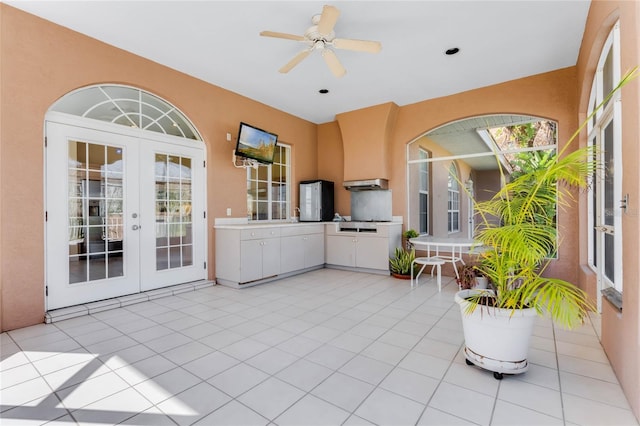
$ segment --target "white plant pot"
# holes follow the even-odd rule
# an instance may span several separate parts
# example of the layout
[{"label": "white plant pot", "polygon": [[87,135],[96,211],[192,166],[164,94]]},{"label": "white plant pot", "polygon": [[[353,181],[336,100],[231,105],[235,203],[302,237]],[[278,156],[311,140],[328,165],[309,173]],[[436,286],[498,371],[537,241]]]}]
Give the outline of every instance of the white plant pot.
[{"label": "white plant pot", "polygon": [[488,287],[488,278],[483,276],[479,276],[481,277],[476,277],[476,286],[473,288],[478,289],[487,289]]},{"label": "white plant pot", "polygon": [[467,314],[467,308],[470,304],[465,299],[466,297],[483,292],[493,293],[491,290],[472,290],[460,290],[455,296],[455,300],[460,305],[465,341],[465,356],[468,365],[474,364],[480,367],[493,372],[496,379],[501,379],[503,374],[517,374],[524,373],[528,368],[527,355],[537,312],[533,309],[525,309],[515,310],[496,308],[479,305],[471,314]]}]

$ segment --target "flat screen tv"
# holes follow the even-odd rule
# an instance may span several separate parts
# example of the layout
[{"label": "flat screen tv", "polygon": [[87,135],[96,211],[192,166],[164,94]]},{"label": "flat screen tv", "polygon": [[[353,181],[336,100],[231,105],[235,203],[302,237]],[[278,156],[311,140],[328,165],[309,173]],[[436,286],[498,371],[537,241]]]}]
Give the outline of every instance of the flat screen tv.
[{"label": "flat screen tv", "polygon": [[259,162],[269,164],[273,162],[277,143],[277,135],[255,127],[243,122],[240,123],[237,143],[235,151],[236,155],[253,159]]}]

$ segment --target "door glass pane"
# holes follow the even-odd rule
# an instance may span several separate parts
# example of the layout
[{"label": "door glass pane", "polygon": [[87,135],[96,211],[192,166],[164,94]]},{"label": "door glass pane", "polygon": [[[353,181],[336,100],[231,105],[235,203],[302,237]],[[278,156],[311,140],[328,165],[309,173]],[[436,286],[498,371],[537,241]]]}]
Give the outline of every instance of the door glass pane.
[{"label": "door glass pane", "polygon": [[604,130],[603,140],[604,152],[604,194],[604,224],[614,226],[614,183],[615,165],[613,151],[614,146],[613,135],[613,119],[606,127]]},{"label": "door glass pane", "polygon": [[606,233],[604,235],[604,273],[605,277],[609,279],[613,283],[615,283],[615,277],[614,275],[615,265],[614,258],[615,260],[614,241],[614,235]]},{"label": "door glass pane", "polygon": [[70,284],[123,276],[123,179],[122,148],[76,141],[70,141],[68,147],[68,189],[69,280]]},{"label": "door glass pane", "polygon": [[155,198],[156,220],[156,270],[173,269],[193,265],[191,251],[186,249],[193,241],[192,228],[192,205],[191,170],[192,162],[191,158],[161,154],[157,153],[155,157]]}]

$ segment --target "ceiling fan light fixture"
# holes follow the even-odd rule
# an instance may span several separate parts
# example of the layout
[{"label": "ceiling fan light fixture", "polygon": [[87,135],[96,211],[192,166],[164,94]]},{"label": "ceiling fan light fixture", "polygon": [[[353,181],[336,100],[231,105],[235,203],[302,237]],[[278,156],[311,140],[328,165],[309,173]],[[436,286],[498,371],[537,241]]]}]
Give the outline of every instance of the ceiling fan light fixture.
[{"label": "ceiling fan light fixture", "polygon": [[320,89],[318,92],[321,94],[328,94],[329,92],[329,90],[327,89]]},{"label": "ceiling fan light fixture", "polygon": [[458,47],[452,47],[454,48],[447,49],[445,52],[445,54],[450,56],[453,55],[457,54],[460,50]]},{"label": "ceiling fan light fixture", "polygon": [[334,30],[335,25],[340,14],[339,10],[333,6],[325,5],[321,14],[312,16],[312,26],[307,29],[303,36],[285,33],[270,31],[264,31],[260,32],[261,36],[285,39],[302,42],[309,46],[305,50],[299,53],[285,65],[278,70],[282,73],[287,73],[309,55],[312,51],[316,50],[320,51],[325,62],[334,76],[341,77],[346,74],[346,70],[339,60],[332,48],[360,52],[378,53],[381,49],[381,43],[376,41],[336,38]]}]

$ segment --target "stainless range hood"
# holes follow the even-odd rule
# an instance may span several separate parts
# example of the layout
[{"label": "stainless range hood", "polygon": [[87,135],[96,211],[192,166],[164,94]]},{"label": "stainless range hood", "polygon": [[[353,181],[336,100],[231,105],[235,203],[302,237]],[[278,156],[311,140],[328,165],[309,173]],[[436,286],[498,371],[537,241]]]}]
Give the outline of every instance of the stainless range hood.
[{"label": "stainless range hood", "polygon": [[348,190],[352,191],[375,190],[384,190],[388,189],[388,180],[386,179],[378,178],[376,179],[356,180],[344,181],[343,186]]}]

